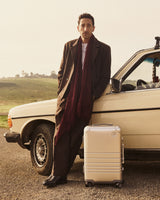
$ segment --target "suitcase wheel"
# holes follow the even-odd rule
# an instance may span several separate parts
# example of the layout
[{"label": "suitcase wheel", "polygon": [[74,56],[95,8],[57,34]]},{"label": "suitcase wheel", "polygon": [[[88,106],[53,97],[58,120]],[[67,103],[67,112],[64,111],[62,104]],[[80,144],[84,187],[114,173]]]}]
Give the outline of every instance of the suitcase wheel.
[{"label": "suitcase wheel", "polygon": [[85,186],[88,187],[93,187],[94,185],[94,183],[92,182],[85,182]]},{"label": "suitcase wheel", "polygon": [[118,188],[122,188],[122,183],[121,182],[117,182],[116,184],[115,182],[115,187]]}]

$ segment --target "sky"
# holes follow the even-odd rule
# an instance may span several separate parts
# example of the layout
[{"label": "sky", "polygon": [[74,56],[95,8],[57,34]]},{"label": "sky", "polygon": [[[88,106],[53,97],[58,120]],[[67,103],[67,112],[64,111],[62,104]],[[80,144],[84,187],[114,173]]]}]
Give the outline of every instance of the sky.
[{"label": "sky", "polygon": [[21,75],[22,71],[49,75],[53,71],[58,72],[62,56],[64,44],[68,41],[79,37],[79,33],[77,30],[77,21],[80,14],[87,12],[94,16],[95,20],[95,29],[94,34],[97,39],[107,44],[111,47],[112,59],[112,75],[137,51],[141,49],[150,48],[155,46],[155,36],[160,36],[160,19],[159,15],[160,1],[156,0],[149,1],[145,0],[64,0],[0,0],[0,78],[5,77],[11,77],[17,74]]}]

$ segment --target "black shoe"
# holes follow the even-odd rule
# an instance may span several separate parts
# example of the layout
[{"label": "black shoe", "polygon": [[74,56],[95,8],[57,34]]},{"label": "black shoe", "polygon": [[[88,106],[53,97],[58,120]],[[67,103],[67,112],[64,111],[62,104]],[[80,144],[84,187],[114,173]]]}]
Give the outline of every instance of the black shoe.
[{"label": "black shoe", "polygon": [[49,180],[45,182],[45,186],[50,187],[54,187],[60,184],[64,184],[68,182],[67,181],[66,177],[56,176],[52,176]]},{"label": "black shoe", "polygon": [[48,182],[53,176],[54,175],[50,175],[44,182],[43,180],[43,185],[46,186]]}]

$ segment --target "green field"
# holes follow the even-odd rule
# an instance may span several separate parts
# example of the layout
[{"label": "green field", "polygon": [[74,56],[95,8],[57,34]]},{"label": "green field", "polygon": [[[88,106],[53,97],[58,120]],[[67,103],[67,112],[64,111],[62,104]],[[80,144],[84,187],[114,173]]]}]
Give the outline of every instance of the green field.
[{"label": "green field", "polygon": [[9,109],[15,106],[27,103],[35,102],[45,100],[56,98],[57,94],[57,79],[45,78],[33,78],[35,79],[27,78],[7,78],[3,79],[0,79],[0,123],[0,127],[6,127],[6,121],[7,117],[1,115],[5,115],[8,113]]},{"label": "green field", "polygon": [[7,116],[0,116],[0,127],[3,128],[8,128],[8,127],[7,118],[8,120]]}]

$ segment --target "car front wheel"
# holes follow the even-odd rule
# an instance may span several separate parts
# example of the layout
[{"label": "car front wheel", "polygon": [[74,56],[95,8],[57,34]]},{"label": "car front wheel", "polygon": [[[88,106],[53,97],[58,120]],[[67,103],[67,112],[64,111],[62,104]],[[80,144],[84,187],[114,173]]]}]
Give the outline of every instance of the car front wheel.
[{"label": "car front wheel", "polygon": [[47,175],[51,173],[52,166],[53,160],[53,141],[54,127],[53,125],[45,124],[40,124],[35,130],[33,135],[31,139],[31,149],[30,154],[31,152],[31,158],[33,166],[38,173],[42,175]]}]

